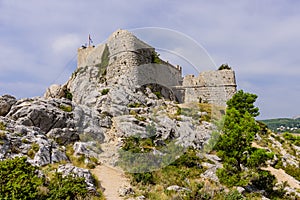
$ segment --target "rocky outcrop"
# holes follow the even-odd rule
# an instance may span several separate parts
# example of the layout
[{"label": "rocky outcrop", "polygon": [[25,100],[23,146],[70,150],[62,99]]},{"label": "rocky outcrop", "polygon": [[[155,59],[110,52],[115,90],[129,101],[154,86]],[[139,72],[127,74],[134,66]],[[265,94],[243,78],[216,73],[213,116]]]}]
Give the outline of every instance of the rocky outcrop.
[{"label": "rocky outcrop", "polygon": [[0,96],[0,116],[5,116],[10,110],[12,106],[16,101],[16,98],[10,95],[3,95],[5,96]]},{"label": "rocky outcrop", "polygon": [[26,99],[22,99],[16,102],[12,107],[10,111],[7,115],[7,117],[23,125],[28,126],[34,126],[39,128],[47,134],[51,129],[56,128],[74,128],[75,125],[73,120],[72,111],[73,107],[72,102],[64,99],[49,99],[49,100],[42,98],[36,97],[38,98]]},{"label": "rocky outcrop", "polygon": [[38,166],[42,166],[53,163],[58,162],[65,161],[69,161],[65,153],[65,149],[57,144],[56,142],[50,139],[45,135],[43,131],[36,127],[31,127],[25,126],[19,123],[9,119],[1,117],[0,119],[0,123],[4,125],[5,129],[1,131],[0,146],[0,160],[11,158],[18,156],[24,156],[28,157],[30,163]]},{"label": "rocky outcrop", "polygon": [[65,85],[61,86],[61,85],[54,84],[50,86],[46,91],[44,95],[45,98],[56,98],[60,99],[61,98],[66,97],[67,86]]}]

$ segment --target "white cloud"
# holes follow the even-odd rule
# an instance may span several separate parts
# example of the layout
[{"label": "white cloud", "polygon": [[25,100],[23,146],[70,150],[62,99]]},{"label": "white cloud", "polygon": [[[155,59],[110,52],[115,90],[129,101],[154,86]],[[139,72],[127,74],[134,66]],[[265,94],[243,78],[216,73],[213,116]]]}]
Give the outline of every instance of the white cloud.
[{"label": "white cloud", "polygon": [[55,39],[52,45],[52,49],[55,54],[63,54],[66,52],[71,52],[79,46],[81,41],[79,36],[75,34],[65,34],[67,35],[63,35]]}]

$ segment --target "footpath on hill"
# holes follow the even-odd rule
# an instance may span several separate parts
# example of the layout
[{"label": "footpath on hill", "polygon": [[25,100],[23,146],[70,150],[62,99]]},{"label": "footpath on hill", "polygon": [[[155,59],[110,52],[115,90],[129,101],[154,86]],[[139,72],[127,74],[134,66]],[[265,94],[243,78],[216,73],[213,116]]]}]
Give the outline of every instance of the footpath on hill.
[{"label": "footpath on hill", "polygon": [[276,169],[270,166],[261,169],[266,170],[268,171],[275,176],[278,181],[278,182],[283,183],[283,182],[287,182],[290,187],[291,185],[291,187],[296,189],[300,189],[300,186],[299,181],[298,181],[293,177],[287,174],[286,173],[283,169]]},{"label": "footpath on hill", "polygon": [[92,173],[97,176],[97,177],[101,183],[101,185],[104,189],[104,196],[105,196],[107,200],[122,200],[125,198],[120,197],[119,194],[119,189],[125,186],[129,186],[130,185],[128,180],[125,176],[124,172],[116,168],[111,167],[107,165],[100,165],[98,166],[92,170]]}]

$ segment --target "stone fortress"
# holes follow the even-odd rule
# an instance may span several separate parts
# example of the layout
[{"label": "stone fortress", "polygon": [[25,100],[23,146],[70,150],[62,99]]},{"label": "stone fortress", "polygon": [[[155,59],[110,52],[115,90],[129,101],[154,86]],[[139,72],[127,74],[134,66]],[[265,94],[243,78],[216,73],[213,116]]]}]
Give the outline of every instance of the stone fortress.
[{"label": "stone fortress", "polygon": [[236,91],[236,82],[234,70],[228,69],[201,72],[198,76],[192,75],[187,75],[183,77],[181,66],[175,66],[158,58],[154,48],[145,43],[128,31],[124,30],[118,30],[110,36],[106,43],[96,46],[84,46],[78,49],[78,70],[85,67],[90,66],[98,67],[100,72],[105,78],[106,84],[118,83],[117,78],[126,75],[132,84],[138,88],[148,85],[157,85],[162,87],[164,95],[168,93],[175,97],[179,103],[188,103],[192,102],[209,103],[221,105],[225,105],[226,101],[231,98]]}]

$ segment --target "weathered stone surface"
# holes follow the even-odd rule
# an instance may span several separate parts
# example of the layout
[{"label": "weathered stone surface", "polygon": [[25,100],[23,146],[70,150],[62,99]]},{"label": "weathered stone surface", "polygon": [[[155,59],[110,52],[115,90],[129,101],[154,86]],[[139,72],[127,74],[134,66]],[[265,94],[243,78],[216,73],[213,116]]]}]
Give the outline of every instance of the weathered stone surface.
[{"label": "weathered stone surface", "polygon": [[166,189],[170,191],[174,191],[178,192],[185,191],[190,191],[190,189],[183,187],[181,187],[177,185],[173,185],[166,188]]},{"label": "weathered stone surface", "polygon": [[66,85],[61,86],[61,85],[54,84],[50,86],[46,91],[44,95],[45,98],[58,98],[58,99],[62,98],[66,96],[65,92],[67,89]]},{"label": "weathered stone surface", "polygon": [[5,96],[0,96],[0,116],[4,116],[8,113],[11,108],[12,105],[16,102],[16,98],[10,95],[3,95]]},{"label": "weathered stone surface", "polygon": [[119,194],[119,196],[123,197],[129,195],[134,194],[134,190],[130,187],[126,186],[128,187],[123,187],[119,188],[118,192]]},{"label": "weathered stone surface", "polygon": [[65,176],[69,175],[70,174],[78,177],[82,177],[85,178],[85,181],[87,185],[89,191],[92,192],[96,193],[96,190],[95,181],[90,171],[86,169],[76,167],[70,164],[65,164],[67,165],[60,165],[57,170],[57,172],[61,173]]},{"label": "weathered stone surface", "polygon": [[20,124],[27,126],[34,126],[39,128],[46,133],[50,131],[51,129],[56,128],[74,128],[74,122],[72,119],[73,117],[71,111],[73,105],[70,101],[62,99],[49,99],[49,100],[42,98],[38,98],[26,99],[22,99],[16,102],[12,107],[10,111],[6,116],[16,121]]},{"label": "weathered stone surface", "polygon": [[47,134],[48,137],[53,139],[60,145],[66,145],[71,144],[75,142],[80,140],[79,135],[75,129],[71,128],[53,128],[55,129],[51,129]]},{"label": "weathered stone surface", "polygon": [[246,191],[245,190],[243,187],[238,187],[236,188],[239,193],[242,194]]},{"label": "weathered stone surface", "polygon": [[56,142],[49,139],[46,136],[39,128],[35,127],[27,127],[7,118],[0,118],[1,123],[5,124],[6,128],[2,133],[5,133],[5,137],[1,138],[3,140],[0,144],[0,160],[10,158],[17,156],[25,156],[29,157],[29,162],[33,164],[38,166],[42,166],[53,163],[58,162],[64,161],[68,161],[64,148],[60,147]]},{"label": "weathered stone surface", "polygon": [[74,154],[75,156],[84,155],[89,158],[93,157],[97,158],[100,153],[102,152],[101,148],[97,147],[96,143],[93,141],[89,141],[91,142],[75,142],[74,146],[73,144]]}]

